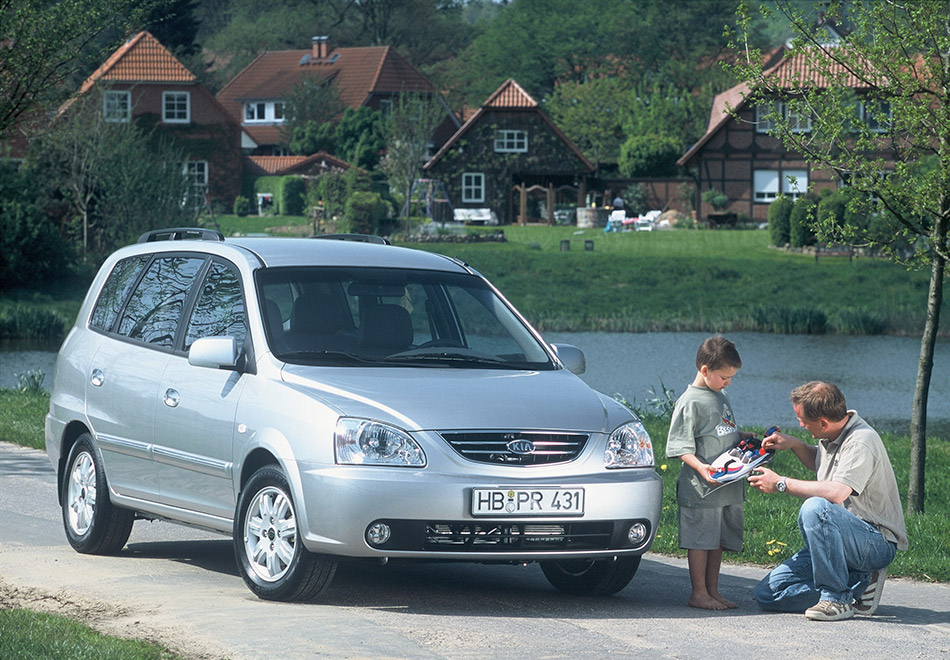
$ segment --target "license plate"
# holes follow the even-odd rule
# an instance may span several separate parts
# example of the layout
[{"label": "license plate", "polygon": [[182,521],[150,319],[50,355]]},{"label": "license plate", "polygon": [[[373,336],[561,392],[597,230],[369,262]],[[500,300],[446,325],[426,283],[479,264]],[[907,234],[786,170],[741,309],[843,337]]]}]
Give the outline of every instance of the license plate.
[{"label": "license plate", "polygon": [[584,515],[584,488],[569,489],[561,488],[507,489],[503,488],[491,489],[474,488],[472,496],[472,516],[547,516]]}]

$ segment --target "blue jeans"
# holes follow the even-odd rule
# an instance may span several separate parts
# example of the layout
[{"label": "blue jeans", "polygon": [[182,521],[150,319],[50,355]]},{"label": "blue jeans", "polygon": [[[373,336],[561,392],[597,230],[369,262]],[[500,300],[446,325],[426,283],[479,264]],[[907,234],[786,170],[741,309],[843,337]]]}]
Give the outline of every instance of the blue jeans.
[{"label": "blue jeans", "polygon": [[821,497],[813,497],[806,500],[799,511],[798,524],[805,543],[804,548],[771,571],[754,589],[754,598],[764,610],[786,612],[803,612],[821,600],[850,604],[854,598],[859,597],[869,585],[871,572],[886,567],[896,555],[896,544],[887,541],[875,527],[848,512],[843,506],[834,504]]}]

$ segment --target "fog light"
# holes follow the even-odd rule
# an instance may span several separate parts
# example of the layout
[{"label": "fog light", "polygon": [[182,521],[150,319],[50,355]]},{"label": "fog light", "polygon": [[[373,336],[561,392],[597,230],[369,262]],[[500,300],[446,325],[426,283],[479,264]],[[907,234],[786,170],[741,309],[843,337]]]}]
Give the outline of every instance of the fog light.
[{"label": "fog light", "polygon": [[381,545],[387,542],[391,536],[391,530],[389,526],[383,523],[378,522],[373,524],[367,529],[366,538],[370,545]]},{"label": "fog light", "polygon": [[628,531],[628,541],[633,545],[638,545],[644,541],[647,535],[647,530],[644,524],[639,522],[632,524]]}]

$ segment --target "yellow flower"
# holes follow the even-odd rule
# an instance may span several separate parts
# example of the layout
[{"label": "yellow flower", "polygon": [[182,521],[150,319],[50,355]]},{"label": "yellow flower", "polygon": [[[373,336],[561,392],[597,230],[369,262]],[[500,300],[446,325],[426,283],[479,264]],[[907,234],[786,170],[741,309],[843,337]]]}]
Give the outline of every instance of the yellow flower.
[{"label": "yellow flower", "polygon": [[660,467],[661,470],[666,471],[667,469],[667,464],[662,464]]}]

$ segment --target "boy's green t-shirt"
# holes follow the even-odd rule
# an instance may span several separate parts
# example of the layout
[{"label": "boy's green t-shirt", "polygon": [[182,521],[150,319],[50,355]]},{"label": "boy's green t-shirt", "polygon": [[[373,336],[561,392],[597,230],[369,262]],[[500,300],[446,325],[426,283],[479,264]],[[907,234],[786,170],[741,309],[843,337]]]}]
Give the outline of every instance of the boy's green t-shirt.
[{"label": "boy's green t-shirt", "polygon": [[[691,384],[676,402],[668,436],[666,452],[668,457],[677,457],[687,454],[695,454],[703,463],[711,464],[719,455],[737,444],[739,440],[738,428],[728,395],[723,391],[718,392]],[[742,503],[744,498],[744,480],[740,480],[718,487],[708,483],[693,469],[683,463],[677,482],[677,499],[680,506],[699,508],[712,508]]]}]

